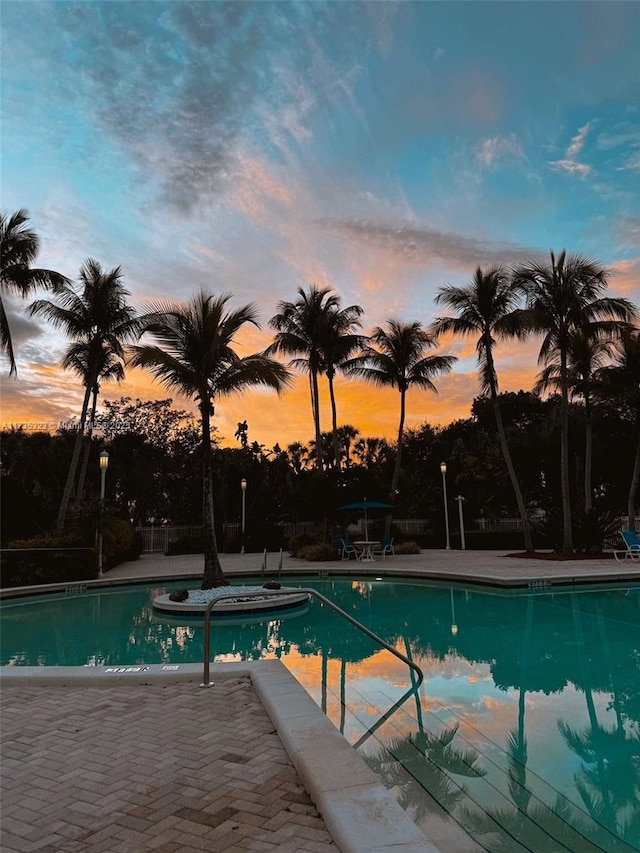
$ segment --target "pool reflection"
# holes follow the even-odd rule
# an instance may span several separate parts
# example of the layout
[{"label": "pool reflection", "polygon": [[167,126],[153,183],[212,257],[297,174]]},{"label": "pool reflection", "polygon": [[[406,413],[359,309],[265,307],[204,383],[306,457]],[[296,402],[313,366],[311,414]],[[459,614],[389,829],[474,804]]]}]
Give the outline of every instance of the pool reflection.
[{"label": "pool reflection", "polygon": [[[640,596],[624,589],[503,594],[414,583],[328,580],[308,583],[418,663],[425,673],[425,684],[413,691],[408,668],[327,608],[314,602],[305,614],[233,624],[213,623],[212,648],[217,660],[251,660],[280,657],[344,734],[361,752],[420,823],[436,803],[416,792],[429,783],[434,800],[457,817],[488,850],[504,850],[496,834],[496,822],[534,849],[548,850],[549,833],[559,833],[557,813],[569,818],[574,829],[591,840],[574,849],[640,850]],[[155,616],[150,605],[152,598],[175,587],[130,588],[31,601],[8,602],[2,605],[2,663],[24,664],[121,665],[202,662],[202,625],[169,623]]]}]

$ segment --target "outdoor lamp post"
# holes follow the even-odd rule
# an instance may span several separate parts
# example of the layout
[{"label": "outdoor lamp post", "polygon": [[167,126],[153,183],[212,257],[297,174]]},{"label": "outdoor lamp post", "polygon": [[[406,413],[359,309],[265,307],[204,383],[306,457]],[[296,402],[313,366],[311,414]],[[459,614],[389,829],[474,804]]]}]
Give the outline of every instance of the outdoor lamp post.
[{"label": "outdoor lamp post", "polygon": [[464,524],[463,507],[463,503],[465,500],[464,496],[459,495],[454,498],[458,503],[459,515],[459,519],[461,538],[461,549],[464,550],[466,549],[465,535]]},{"label": "outdoor lamp post", "polygon": [[245,534],[246,512],[246,496],[247,480],[242,477],[241,484],[242,503],[241,518],[241,553],[245,554]]},{"label": "outdoor lamp post", "polygon": [[446,480],[447,466],[445,462],[441,462],[440,469],[442,475],[443,487],[444,513],[445,517],[446,545],[446,549],[450,551],[450,539],[449,522],[447,500],[447,491]]},{"label": "outdoor lamp post", "polygon": [[105,449],[100,453],[99,460],[99,465],[101,477],[100,498],[99,521],[98,544],[98,578],[103,577],[103,519],[105,492],[105,485],[106,477],[109,461],[109,454]]}]

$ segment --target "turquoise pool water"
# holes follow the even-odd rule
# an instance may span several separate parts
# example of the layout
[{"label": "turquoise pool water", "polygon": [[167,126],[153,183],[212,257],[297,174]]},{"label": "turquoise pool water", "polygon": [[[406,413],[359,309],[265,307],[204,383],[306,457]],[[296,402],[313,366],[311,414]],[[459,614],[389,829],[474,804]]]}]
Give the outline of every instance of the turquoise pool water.
[{"label": "turquoise pool water", "polygon": [[[621,853],[640,849],[640,591],[626,588],[544,591],[528,594],[448,587],[413,581],[287,579],[287,585],[312,585],[419,664],[426,675],[422,687],[413,692],[407,667],[328,609],[313,602],[306,612],[279,619],[214,626],[211,645],[219,661],[280,657],[419,824],[427,830],[444,810],[469,832],[469,850],[562,851]],[[152,597],[185,584],[136,586],[4,601],[0,609],[2,665],[109,665],[202,662],[202,621],[169,623],[153,614]]]}]

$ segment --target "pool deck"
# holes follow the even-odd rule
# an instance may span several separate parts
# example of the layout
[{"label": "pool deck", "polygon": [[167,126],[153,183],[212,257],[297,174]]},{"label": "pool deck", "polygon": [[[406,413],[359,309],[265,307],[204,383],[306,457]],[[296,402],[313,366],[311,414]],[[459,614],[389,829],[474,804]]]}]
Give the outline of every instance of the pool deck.
[{"label": "pool deck", "polygon": [[[465,853],[480,849],[455,826],[437,826],[428,841],[279,660],[212,666],[213,687],[199,690],[203,667],[195,665],[137,667],[0,667],[3,736],[1,846],[6,853],[37,851],[88,851],[92,853],[171,853],[269,851],[276,853],[443,853]],[[559,584],[640,582],[640,562],[607,560],[553,561],[507,557],[506,553],[450,550],[392,557],[371,563],[341,561],[310,563],[284,555],[281,574],[401,576],[506,587],[543,587]],[[167,557],[158,553],[111,569],[98,584],[107,586],[125,581],[194,579],[202,572],[202,555]],[[227,575],[260,575],[263,554],[222,555],[220,560]],[[278,573],[279,554],[268,554],[267,575]]]},{"label": "pool deck", "polygon": [[[463,583],[467,582],[511,588],[550,584],[640,582],[640,560],[615,561],[612,557],[569,561],[514,557],[503,551],[428,550],[416,555],[396,555],[366,563],[354,560],[318,562],[309,562],[283,554],[282,574],[306,574],[314,576],[324,572],[354,576],[403,576]],[[203,564],[203,555],[165,556],[161,554],[143,555],[139,560],[122,564],[105,574],[105,582],[111,581],[156,578],[166,581],[168,577],[176,578],[201,575]],[[230,575],[246,574],[260,575],[264,555],[255,554],[221,554],[220,558],[224,573]],[[274,552],[267,554],[267,575],[271,576],[278,573],[280,555]]]}]

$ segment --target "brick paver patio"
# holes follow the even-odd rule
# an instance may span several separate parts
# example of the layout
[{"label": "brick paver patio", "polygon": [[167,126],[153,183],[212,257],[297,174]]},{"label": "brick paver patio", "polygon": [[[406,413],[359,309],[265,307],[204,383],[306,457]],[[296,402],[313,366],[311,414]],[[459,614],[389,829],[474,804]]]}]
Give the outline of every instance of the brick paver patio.
[{"label": "brick paver patio", "polygon": [[2,693],[2,751],[1,848],[4,853],[35,851],[67,851],[71,853],[180,853],[261,851],[277,853],[339,853],[288,758],[275,731],[248,677],[218,678],[213,688],[203,690],[191,683],[97,686],[4,686]]}]

